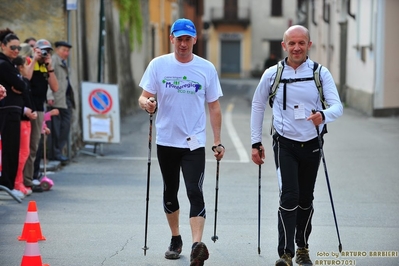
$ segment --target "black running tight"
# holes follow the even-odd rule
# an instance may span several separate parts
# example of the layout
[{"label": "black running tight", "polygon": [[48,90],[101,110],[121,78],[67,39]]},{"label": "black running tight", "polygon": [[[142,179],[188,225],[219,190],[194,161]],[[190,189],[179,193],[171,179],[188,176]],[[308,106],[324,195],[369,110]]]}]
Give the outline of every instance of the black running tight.
[{"label": "black running tight", "polygon": [[191,151],[187,148],[179,148],[157,145],[157,155],[163,179],[164,185],[163,200],[165,213],[173,213],[179,209],[178,194],[180,179],[180,169],[182,172],[185,183],[187,195],[190,202],[190,218],[200,216],[205,217],[206,215],[202,189],[203,185],[205,164],[205,151],[204,147]]},{"label": "black running tight", "polygon": [[313,195],[316,178],[320,162],[320,153],[318,139],[316,138],[306,142],[299,142],[290,140],[276,134],[273,137],[273,146],[280,191],[280,204],[278,212],[279,245],[278,250],[280,256],[285,253],[289,253],[293,256],[295,254],[294,243],[294,238],[298,247],[308,247],[308,239],[311,232],[311,221],[313,213]]}]

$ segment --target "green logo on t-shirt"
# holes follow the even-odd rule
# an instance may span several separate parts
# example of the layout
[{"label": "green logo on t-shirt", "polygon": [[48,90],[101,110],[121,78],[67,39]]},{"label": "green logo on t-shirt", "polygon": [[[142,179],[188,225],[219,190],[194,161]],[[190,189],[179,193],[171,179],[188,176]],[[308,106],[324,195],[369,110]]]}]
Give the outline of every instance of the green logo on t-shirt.
[{"label": "green logo on t-shirt", "polygon": [[178,93],[184,93],[193,94],[197,92],[202,89],[202,87],[198,82],[190,80],[188,80],[186,76],[182,76],[184,77],[165,77],[161,82],[165,84],[165,88],[169,88],[176,89]]}]

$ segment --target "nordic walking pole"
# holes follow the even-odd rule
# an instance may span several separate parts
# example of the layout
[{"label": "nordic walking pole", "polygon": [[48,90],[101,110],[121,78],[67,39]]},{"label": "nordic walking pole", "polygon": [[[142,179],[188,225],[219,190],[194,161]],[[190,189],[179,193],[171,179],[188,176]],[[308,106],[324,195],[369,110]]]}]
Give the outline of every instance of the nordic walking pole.
[{"label": "nordic walking pole", "polygon": [[[214,228],[214,234],[211,238],[211,240],[215,243],[217,239],[218,241],[218,237],[216,234],[217,216],[218,197],[218,195],[219,185],[218,187],[219,179],[219,168],[220,160],[217,160],[216,177],[215,195],[215,211]],[[218,146],[215,148],[218,153],[219,153],[222,151],[222,147]]]},{"label": "nordic walking pole", "polygon": [[[146,200],[146,207],[145,226],[145,236],[144,247],[142,248],[144,251],[144,255],[146,255],[146,251],[150,248],[148,247],[147,246],[147,242],[148,222],[148,217],[149,199],[150,179],[151,158],[152,136],[152,129],[153,113],[149,113],[149,133],[148,152],[148,160],[147,177],[147,181]],[[152,97],[148,99],[152,102],[156,100]]]},{"label": "nordic walking pole", "polygon": [[[258,254],[262,253],[261,252],[260,245],[260,238],[261,220],[261,164],[259,164],[258,177]],[[262,153],[262,149],[260,148],[258,150],[261,157]]]},{"label": "nordic walking pole", "polygon": [[[327,186],[328,188],[330,200],[332,208],[333,215],[335,223],[339,244],[338,248],[340,253],[342,250],[342,246],[337,222],[335,210],[333,200],[330,184],[328,175],[327,168],[324,155],[322,139],[321,138],[319,130],[319,126],[315,126],[316,128],[319,144],[320,153],[322,158],[325,174]],[[317,112],[313,108],[312,113],[314,114]]]}]

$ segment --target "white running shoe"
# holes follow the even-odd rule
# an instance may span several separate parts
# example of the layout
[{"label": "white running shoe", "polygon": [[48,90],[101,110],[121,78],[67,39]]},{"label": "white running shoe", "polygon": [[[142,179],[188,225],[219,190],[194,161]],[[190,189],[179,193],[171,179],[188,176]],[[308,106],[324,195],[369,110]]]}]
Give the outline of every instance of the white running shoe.
[{"label": "white running shoe", "polygon": [[21,191],[14,189],[10,192],[14,195],[14,196],[21,199],[25,198],[24,192],[23,194]]}]

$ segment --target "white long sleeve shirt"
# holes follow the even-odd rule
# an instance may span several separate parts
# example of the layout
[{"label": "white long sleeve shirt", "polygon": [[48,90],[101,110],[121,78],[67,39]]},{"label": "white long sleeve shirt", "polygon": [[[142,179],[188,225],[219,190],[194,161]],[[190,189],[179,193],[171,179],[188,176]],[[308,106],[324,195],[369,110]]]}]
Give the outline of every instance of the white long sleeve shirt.
[{"label": "white long sleeve shirt", "polygon": [[[304,81],[300,81],[286,84],[286,110],[283,110],[283,90],[284,84],[280,82],[273,104],[273,127],[280,135],[292,140],[303,142],[310,140],[318,136],[312,121],[307,121],[306,118],[310,115],[312,110],[322,110],[326,118],[320,126],[320,133],[326,124],[334,121],[343,114],[343,109],[334,80],[328,69],[323,66],[320,71],[320,79],[322,84],[324,97],[329,107],[323,111],[319,93],[314,80]],[[277,72],[277,64],[264,72],[254,94],[252,102],[251,123],[251,144],[262,142],[262,128],[265,110],[268,103],[269,94]],[[313,77],[313,70],[314,62],[308,58],[307,60],[296,69],[294,69],[285,63],[281,79],[292,79]],[[305,117],[301,118],[295,117],[295,113],[302,107],[304,111]]]}]

